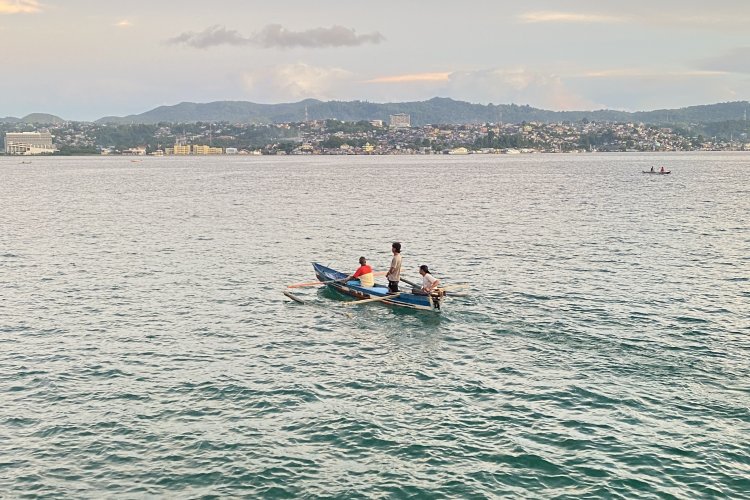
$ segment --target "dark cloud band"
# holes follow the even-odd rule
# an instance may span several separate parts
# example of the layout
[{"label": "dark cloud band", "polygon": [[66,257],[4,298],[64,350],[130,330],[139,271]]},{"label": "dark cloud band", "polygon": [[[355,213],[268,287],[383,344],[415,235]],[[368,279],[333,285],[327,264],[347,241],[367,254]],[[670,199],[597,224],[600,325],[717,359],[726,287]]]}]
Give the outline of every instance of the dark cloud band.
[{"label": "dark cloud band", "polygon": [[223,26],[217,25],[209,27],[200,32],[186,32],[167,40],[167,44],[186,45],[194,48],[205,49],[221,45],[242,46],[255,46],[263,48],[293,48],[297,47],[312,48],[327,48],[360,46],[368,43],[377,44],[386,39],[380,32],[359,35],[352,29],[336,25],[329,28],[316,28],[303,31],[291,31],[278,24],[273,24],[265,27],[260,31],[247,37],[235,30],[229,30]]}]

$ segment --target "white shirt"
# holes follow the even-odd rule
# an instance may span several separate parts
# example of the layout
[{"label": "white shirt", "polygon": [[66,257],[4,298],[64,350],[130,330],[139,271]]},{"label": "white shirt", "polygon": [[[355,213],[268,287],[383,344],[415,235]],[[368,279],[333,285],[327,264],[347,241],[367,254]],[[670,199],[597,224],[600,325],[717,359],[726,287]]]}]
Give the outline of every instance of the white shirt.
[{"label": "white shirt", "polygon": [[427,272],[423,277],[423,290],[429,290],[432,285],[436,282],[439,281]]}]

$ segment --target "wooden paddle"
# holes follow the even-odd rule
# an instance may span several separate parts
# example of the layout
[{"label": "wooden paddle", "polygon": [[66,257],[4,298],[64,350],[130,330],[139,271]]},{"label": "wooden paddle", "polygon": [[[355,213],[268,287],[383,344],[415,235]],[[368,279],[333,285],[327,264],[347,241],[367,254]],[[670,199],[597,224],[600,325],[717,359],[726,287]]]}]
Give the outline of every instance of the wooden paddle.
[{"label": "wooden paddle", "polygon": [[438,288],[443,290],[460,289],[464,289],[469,287],[469,285],[463,284],[458,284],[456,285],[451,285],[443,287],[438,287]]},{"label": "wooden paddle", "polygon": [[283,294],[287,297],[296,302],[301,304],[305,304],[305,301],[296,296],[291,293],[287,291],[283,291]]},{"label": "wooden paddle", "polygon": [[368,303],[376,302],[390,299],[399,296],[403,292],[398,292],[400,293],[391,294],[380,297],[373,298],[361,300],[352,301],[348,302],[343,302],[342,305],[347,306],[358,305]]},{"label": "wooden paddle", "polygon": [[[342,282],[343,278],[340,280],[330,280],[324,281],[306,282],[293,284],[286,287],[288,288],[297,288],[313,286],[327,285],[333,283],[338,282]],[[375,272],[372,274],[376,277],[381,277],[386,275],[387,273],[385,270],[380,272]]]},{"label": "wooden paddle", "polygon": [[[459,289],[468,287],[468,285],[451,285],[446,287],[438,287],[434,290],[442,290]],[[463,292],[449,292],[446,294],[450,296],[463,297],[467,297],[469,293]],[[404,278],[400,278],[400,280],[418,289],[421,289],[421,286]]]},{"label": "wooden paddle", "polygon": [[[283,294],[290,299],[300,304],[305,305],[313,306],[322,308],[323,306],[314,302],[305,301],[298,297],[287,291],[283,291]],[[334,309],[326,308],[326,310],[330,312],[334,312],[346,315],[349,319],[354,318],[352,314],[348,312]]]},{"label": "wooden paddle", "polygon": [[289,285],[288,284],[287,288],[300,288],[305,287],[325,285],[337,282],[338,280],[331,280],[327,281],[320,281],[312,282],[300,283]]},{"label": "wooden paddle", "polygon": [[400,278],[400,280],[418,289],[421,289],[421,285],[419,285],[415,283],[404,278]]}]

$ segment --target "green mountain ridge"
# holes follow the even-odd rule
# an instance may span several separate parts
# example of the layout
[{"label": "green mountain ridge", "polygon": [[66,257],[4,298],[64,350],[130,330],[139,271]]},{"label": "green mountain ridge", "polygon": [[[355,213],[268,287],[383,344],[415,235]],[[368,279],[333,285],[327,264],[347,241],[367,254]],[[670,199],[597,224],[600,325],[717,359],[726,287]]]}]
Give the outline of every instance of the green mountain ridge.
[{"label": "green mountain ridge", "polygon": [[219,101],[207,103],[184,102],[170,106],[161,106],[144,113],[122,117],[109,116],[99,119],[95,123],[139,124],[212,122],[253,123],[263,124],[304,121],[306,116],[311,120],[336,119],[345,121],[380,120],[387,122],[390,114],[405,113],[410,115],[412,125],[419,126],[429,124],[462,124],[496,122],[519,123],[525,121],[547,122],[578,121],[641,122],[651,124],[681,124],[717,122],[743,119],[750,105],[747,101],[740,101],[649,111],[629,112],[613,110],[577,111],[550,111],[517,104],[487,105],[477,104],[437,97],[426,101],[391,103],[375,103],[364,101],[324,101],[309,99],[294,103],[262,104],[244,101]]},{"label": "green mountain ridge", "polygon": [[[161,106],[143,113],[125,116],[107,116],[94,121],[99,124],[141,124],[215,122],[225,122],[243,124],[266,124],[304,121],[306,116],[312,120],[336,119],[344,121],[381,120],[387,123],[390,114],[405,113],[410,115],[412,125],[419,126],[429,124],[455,124],[539,122],[550,123],[570,121],[638,122],[663,125],[671,124],[678,125],[702,124],[745,120],[750,107],[749,101],[738,101],[660,110],[631,112],[604,109],[587,111],[552,111],[517,104],[485,105],[436,97],[426,101],[390,103],[376,103],[364,101],[324,101],[308,99],[292,103],[262,104],[245,101],[218,101],[206,103],[183,102],[175,105]],[[22,118],[10,117],[0,118],[0,124],[61,124],[67,121],[57,116],[43,113],[32,113]]]},{"label": "green mountain ridge", "polygon": [[54,115],[42,113],[32,113],[22,118],[10,117],[0,118],[0,123],[15,124],[21,123],[32,124],[53,124],[58,125],[66,122],[66,120]]}]

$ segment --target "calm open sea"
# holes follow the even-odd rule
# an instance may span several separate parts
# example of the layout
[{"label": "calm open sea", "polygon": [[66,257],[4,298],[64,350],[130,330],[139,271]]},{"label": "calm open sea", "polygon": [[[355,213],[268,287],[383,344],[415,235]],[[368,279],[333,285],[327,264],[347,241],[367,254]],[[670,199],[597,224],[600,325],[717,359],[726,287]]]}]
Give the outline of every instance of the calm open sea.
[{"label": "calm open sea", "polygon": [[[499,496],[738,497],[750,492],[750,154],[440,156],[436,157],[331,157],[107,158],[0,158],[0,496],[93,497],[201,496],[482,498]],[[417,266],[426,263],[444,283],[470,283],[470,296],[446,301],[442,314],[406,312],[378,304],[346,308],[337,294],[308,287],[296,292],[310,304],[292,303],[281,294],[287,284],[313,280],[311,261],[352,272],[363,254],[377,270],[386,270],[391,241],[402,241],[405,277],[418,280]],[[641,174],[653,165],[673,170],[668,176]]]}]

